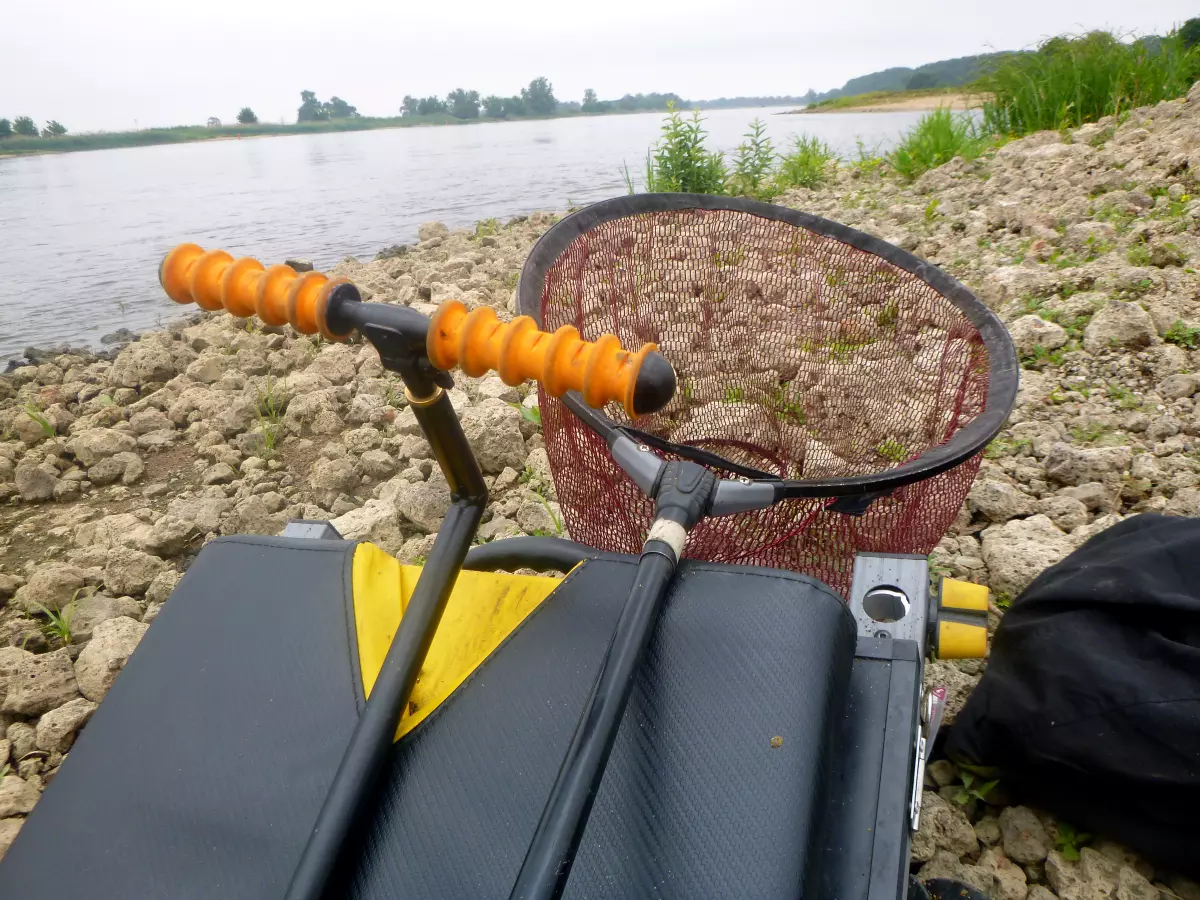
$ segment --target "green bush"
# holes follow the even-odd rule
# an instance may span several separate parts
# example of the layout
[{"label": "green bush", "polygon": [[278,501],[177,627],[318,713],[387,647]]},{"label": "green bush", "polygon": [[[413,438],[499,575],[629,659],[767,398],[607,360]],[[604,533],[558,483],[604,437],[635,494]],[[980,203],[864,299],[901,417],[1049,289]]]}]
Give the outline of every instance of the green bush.
[{"label": "green bush", "polygon": [[[726,170],[723,154],[706,150],[704,146],[706,135],[699,110],[694,110],[690,119],[685,119],[672,102],[668,109],[668,117],[662,128],[662,137],[647,154],[644,188],[646,192],[686,192],[721,195],[726,193]],[[626,166],[625,173],[627,187],[633,192],[632,180]]]},{"label": "green bush", "polygon": [[776,181],[781,190],[796,187],[816,188],[827,180],[838,156],[829,145],[815,137],[800,135],[795,137],[792,152],[782,155]]},{"label": "green bush", "polygon": [[1043,43],[1036,52],[1001,58],[977,84],[978,89],[992,96],[983,103],[984,125],[991,133],[1019,135],[1041,130],[1059,130],[1074,127],[1139,106],[1149,105],[1184,95],[1200,73],[1200,47],[1188,47],[1178,31],[1164,38],[1139,40],[1125,44],[1108,32],[1094,32],[1078,37],[1055,37]]},{"label": "green bush", "polygon": [[981,137],[969,116],[955,114],[944,107],[924,115],[914,128],[888,156],[887,160],[891,168],[904,179],[911,181],[926,171],[941,165],[958,156],[973,158],[978,155],[986,144],[986,139]]}]

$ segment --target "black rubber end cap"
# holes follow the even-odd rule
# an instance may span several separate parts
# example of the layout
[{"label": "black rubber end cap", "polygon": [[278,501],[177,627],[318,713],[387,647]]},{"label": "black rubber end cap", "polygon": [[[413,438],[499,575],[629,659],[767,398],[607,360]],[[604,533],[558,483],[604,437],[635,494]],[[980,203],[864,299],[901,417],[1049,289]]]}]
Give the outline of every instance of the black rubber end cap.
[{"label": "black rubber end cap", "polygon": [[643,415],[655,412],[666,406],[674,396],[677,385],[675,370],[660,352],[652,351],[644,359],[638,372],[634,387],[633,406],[635,415]]},{"label": "black rubber end cap", "polygon": [[324,311],[325,323],[331,333],[341,336],[349,334],[358,324],[347,307],[351,304],[361,303],[361,296],[356,286],[351,283],[345,283],[336,286],[330,294]]}]

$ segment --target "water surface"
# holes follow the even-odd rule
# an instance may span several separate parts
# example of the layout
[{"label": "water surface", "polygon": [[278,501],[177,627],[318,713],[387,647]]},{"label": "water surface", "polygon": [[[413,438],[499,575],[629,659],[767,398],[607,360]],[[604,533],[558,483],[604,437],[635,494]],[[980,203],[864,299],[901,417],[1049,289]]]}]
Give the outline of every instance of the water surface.
[{"label": "water surface", "polygon": [[[0,159],[0,361],[18,355],[24,347],[64,343],[96,345],[101,335],[122,327],[136,331],[159,325],[181,311],[160,292],[156,268],[166,250],[186,240],[273,262],[291,256],[308,257],[324,268],[349,255],[368,259],[383,246],[415,240],[419,223],[437,219],[455,228],[480,220],[597,201],[626,192],[620,170],[624,161],[638,174],[647,148],[658,136],[662,114],[648,114],[381,130],[220,141]],[[856,139],[885,148],[922,116],[920,112],[775,115],[779,110],[731,109],[706,112],[711,147],[730,150],[740,142],[749,120],[761,115],[778,147],[800,132],[817,135],[842,153],[854,153]]]}]

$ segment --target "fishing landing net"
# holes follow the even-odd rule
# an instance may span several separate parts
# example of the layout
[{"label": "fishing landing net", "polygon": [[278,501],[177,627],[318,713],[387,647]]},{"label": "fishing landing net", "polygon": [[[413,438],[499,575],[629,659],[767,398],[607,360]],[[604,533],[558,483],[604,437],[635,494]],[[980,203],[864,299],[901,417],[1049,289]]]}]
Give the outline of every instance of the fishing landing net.
[{"label": "fishing landing net", "polygon": [[558,223],[540,241],[520,275],[520,312],[533,316],[546,331],[571,324],[589,341],[614,332],[628,348],[654,341],[677,371],[677,395],[665,409],[632,422],[617,403],[589,418],[579,415],[581,397],[539,397],[546,447],[563,518],[572,539],[606,550],[637,554],[653,519],[653,504],[612,460],[604,438],[613,428],[632,427],[665,459],[703,450],[721,460],[703,457],[720,476],[767,477],[785,482],[785,499],[768,509],[702,521],[690,534],[684,556],[705,560],[782,568],[809,574],[847,595],[856,551],[928,554],[954,520],[978,470],[981,451],[1010,410],[1016,387],[1016,361],[1004,327],[957,281],[889,244],[816,217],[751,201],[669,194],[622,198],[590,207]]}]

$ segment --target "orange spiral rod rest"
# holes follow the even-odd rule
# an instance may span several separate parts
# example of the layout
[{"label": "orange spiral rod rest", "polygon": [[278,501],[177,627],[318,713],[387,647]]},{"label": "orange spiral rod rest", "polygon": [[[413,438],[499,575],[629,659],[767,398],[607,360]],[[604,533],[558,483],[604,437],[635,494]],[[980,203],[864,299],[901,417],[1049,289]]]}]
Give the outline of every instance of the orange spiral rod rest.
[{"label": "orange spiral rod rest", "polygon": [[207,311],[227,310],[233,315],[244,318],[256,315],[268,325],[290,324],[304,334],[319,333],[328,340],[343,340],[346,336],[331,333],[326,326],[325,310],[332,292],[338,285],[348,283],[347,278],[333,279],[319,272],[298,273],[286,265],[265,266],[252,258],[235,259],[223,250],[206,251],[194,244],[186,243],[175,247],[164,259],[159,272],[160,282],[169,297],[179,304],[194,303]]},{"label": "orange spiral rod rest", "polygon": [[569,390],[580,391],[589,407],[599,408],[612,401],[620,402],[631,417],[642,413],[634,408],[635,383],[643,362],[658,345],[649,342],[635,353],[622,349],[618,337],[607,333],[594,342],[584,341],[574,327],[565,324],[552,334],[539,331],[536,323],[530,316],[521,316],[507,323],[500,322],[491,307],[480,307],[470,312],[457,299],[443,302],[432,318],[427,341],[427,351],[431,362],[439,369],[448,370],[457,365],[468,376],[477,377],[494,369],[505,383],[515,386],[529,379],[538,380],[552,397],[558,397]]}]

